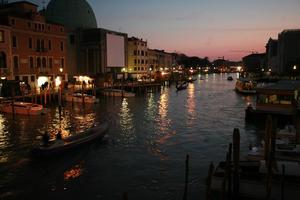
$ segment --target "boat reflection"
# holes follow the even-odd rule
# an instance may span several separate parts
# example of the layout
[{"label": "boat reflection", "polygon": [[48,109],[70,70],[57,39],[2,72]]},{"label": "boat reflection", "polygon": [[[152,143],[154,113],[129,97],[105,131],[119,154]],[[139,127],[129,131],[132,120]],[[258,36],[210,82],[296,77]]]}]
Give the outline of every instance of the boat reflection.
[{"label": "boat reflection", "polygon": [[64,172],[64,179],[65,181],[70,180],[77,178],[82,175],[83,171],[82,163],[77,165],[76,165],[70,169]]}]

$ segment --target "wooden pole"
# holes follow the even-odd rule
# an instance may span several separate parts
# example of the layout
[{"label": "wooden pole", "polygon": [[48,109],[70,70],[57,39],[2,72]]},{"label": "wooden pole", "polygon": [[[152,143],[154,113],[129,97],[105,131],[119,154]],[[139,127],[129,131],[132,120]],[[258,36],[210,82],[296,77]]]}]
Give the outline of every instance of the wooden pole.
[{"label": "wooden pole", "polygon": [[189,171],[189,155],[186,155],[185,170],[185,185],[183,197],[183,200],[187,200],[188,191],[188,187]]},{"label": "wooden pole", "polygon": [[206,200],[211,200],[211,186],[212,178],[214,170],[214,166],[212,161],[209,167],[208,173],[208,177],[206,179]]},{"label": "wooden pole", "polygon": [[128,193],[126,192],[124,193],[123,194],[123,200],[128,200]]},{"label": "wooden pole", "polygon": [[296,137],[295,140],[296,138],[296,143],[299,144],[300,144],[300,116],[297,116],[296,121],[296,127],[295,125],[296,129]]},{"label": "wooden pole", "polygon": [[239,129],[234,129],[233,136],[233,160],[234,164],[233,179],[233,200],[238,200],[239,198],[239,166],[240,148],[240,134]]},{"label": "wooden pole", "polygon": [[272,120],[271,116],[268,116],[266,121],[265,134],[265,140],[264,151],[264,155],[266,163],[267,164],[269,160],[269,155],[271,143],[270,139],[271,140],[272,124],[273,123]]},{"label": "wooden pole", "polygon": [[228,190],[227,195],[228,193],[228,199],[231,199],[232,189],[232,171],[231,173],[232,169],[231,171],[232,155],[232,143],[230,143],[229,146],[229,150],[228,157],[229,155],[228,160],[229,160],[228,175]]},{"label": "wooden pole", "polygon": [[221,199],[224,200],[226,195],[226,184],[229,177],[228,171],[229,173],[229,168],[231,167],[230,165],[229,156],[230,158],[229,153],[227,153],[226,156],[226,160],[225,171],[222,184],[222,190]]}]

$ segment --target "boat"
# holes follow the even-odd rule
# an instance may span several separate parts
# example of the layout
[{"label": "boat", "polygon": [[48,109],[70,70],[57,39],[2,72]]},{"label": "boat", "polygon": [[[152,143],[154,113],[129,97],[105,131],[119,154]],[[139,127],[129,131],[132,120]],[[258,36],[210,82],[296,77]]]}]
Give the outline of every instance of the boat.
[{"label": "boat", "polygon": [[49,141],[48,144],[41,144],[37,147],[32,150],[32,156],[36,157],[49,156],[56,155],[60,153],[64,153],[68,151],[76,148],[96,140],[97,139],[102,139],[106,133],[108,129],[108,123],[103,123],[103,124],[95,126],[90,128],[85,131],[78,133],[66,138],[57,139]]},{"label": "boat", "polygon": [[87,103],[97,103],[99,101],[95,96],[86,94],[84,93],[77,93],[69,94],[70,93],[66,94],[66,101],[72,102]]},{"label": "boat", "polygon": [[254,94],[256,93],[255,86],[256,86],[254,82],[252,80],[245,78],[239,78],[236,83],[235,88],[236,91],[243,94]]},{"label": "boat", "polygon": [[189,83],[192,83],[197,80],[197,78],[189,77],[188,80]]},{"label": "boat", "polygon": [[300,103],[300,99],[298,93],[300,89],[300,81],[296,80],[283,80],[285,81],[280,81],[271,85],[266,85],[262,87],[256,87],[256,101],[254,105],[249,105],[245,111],[246,115],[246,120],[251,121],[259,121],[256,119],[260,118],[263,120],[269,115],[276,116],[278,120],[278,123],[283,124],[287,124],[293,121],[294,117],[298,112]]},{"label": "boat", "polygon": [[109,96],[124,97],[135,97],[135,93],[132,92],[128,92],[124,90],[116,89],[106,89],[103,91],[103,95],[105,96]]},{"label": "boat", "polygon": [[233,79],[233,77],[232,76],[228,76],[227,79],[228,81],[232,81]]},{"label": "boat", "polygon": [[176,85],[176,87],[177,91],[187,89],[189,83],[187,82],[183,82]]},{"label": "boat", "polygon": [[24,115],[38,115],[43,113],[43,106],[39,104],[24,102],[5,102],[7,103],[2,103],[0,107],[1,112],[10,113],[12,113]]}]

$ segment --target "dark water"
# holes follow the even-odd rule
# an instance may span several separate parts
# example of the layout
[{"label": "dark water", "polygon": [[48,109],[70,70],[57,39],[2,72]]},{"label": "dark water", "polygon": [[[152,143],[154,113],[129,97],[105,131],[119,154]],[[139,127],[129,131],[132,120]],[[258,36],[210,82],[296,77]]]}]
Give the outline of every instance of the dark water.
[{"label": "dark water", "polygon": [[[190,84],[187,90],[176,92],[175,86],[163,88],[160,92],[134,98],[123,99],[119,98],[102,98],[98,104],[88,106],[66,104],[61,119],[57,108],[51,108],[46,115],[34,117],[17,116],[13,122],[11,115],[0,114],[0,199],[122,199],[122,193],[127,192],[130,199],[181,199],[183,194],[185,155],[190,154],[189,199],[204,199],[205,189],[205,178],[207,174],[208,166],[211,161],[215,162],[224,159],[228,144],[232,139],[233,128],[240,128],[242,153],[246,152],[249,143],[257,143],[257,128],[244,122],[244,110],[248,102],[252,101],[252,97],[243,97],[233,91],[235,81],[227,81],[227,75],[202,75],[203,80],[198,79],[194,84]],[[49,160],[33,160],[29,158],[30,149],[39,143],[38,137],[45,129],[52,133],[61,128],[65,136],[89,127],[95,122],[103,121],[109,121],[110,129],[104,140],[65,155]]]}]

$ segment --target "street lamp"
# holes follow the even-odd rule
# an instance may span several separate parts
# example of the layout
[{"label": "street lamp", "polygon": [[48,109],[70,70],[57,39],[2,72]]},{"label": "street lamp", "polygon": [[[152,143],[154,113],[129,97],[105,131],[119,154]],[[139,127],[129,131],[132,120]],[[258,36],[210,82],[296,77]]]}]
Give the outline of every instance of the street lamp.
[{"label": "street lamp", "polygon": [[297,66],[295,64],[293,67],[294,70],[297,70]]}]

